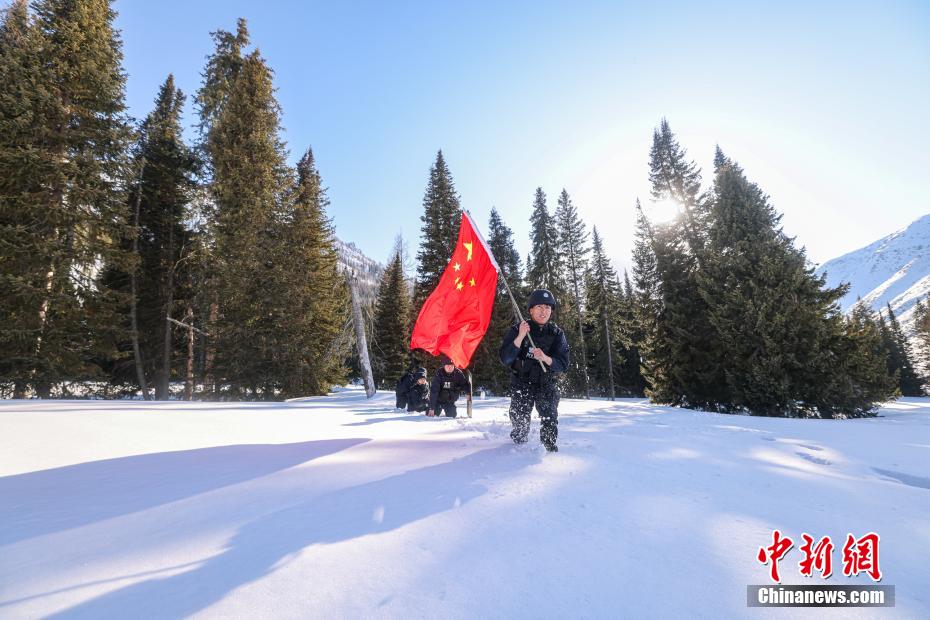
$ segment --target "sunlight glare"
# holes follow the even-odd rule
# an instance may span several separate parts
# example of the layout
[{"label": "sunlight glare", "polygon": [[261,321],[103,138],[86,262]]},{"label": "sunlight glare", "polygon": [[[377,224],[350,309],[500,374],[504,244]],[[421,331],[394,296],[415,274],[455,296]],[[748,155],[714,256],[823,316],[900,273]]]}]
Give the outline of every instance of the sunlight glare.
[{"label": "sunlight glare", "polygon": [[646,212],[650,220],[655,223],[668,223],[672,221],[682,212],[680,203],[671,199],[666,199],[659,201],[650,203]]}]

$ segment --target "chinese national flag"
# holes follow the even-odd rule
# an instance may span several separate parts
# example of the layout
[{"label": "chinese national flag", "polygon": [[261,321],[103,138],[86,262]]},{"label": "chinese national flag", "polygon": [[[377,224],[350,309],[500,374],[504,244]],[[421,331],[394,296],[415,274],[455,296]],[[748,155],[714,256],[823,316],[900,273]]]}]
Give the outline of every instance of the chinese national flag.
[{"label": "chinese national flag", "polygon": [[463,213],[458,240],[450,262],[444,271],[436,288],[425,301],[415,324],[411,339],[411,349],[422,349],[434,355],[445,352],[460,369],[467,367],[474,352],[487,330],[497,289],[498,266],[467,213]]}]

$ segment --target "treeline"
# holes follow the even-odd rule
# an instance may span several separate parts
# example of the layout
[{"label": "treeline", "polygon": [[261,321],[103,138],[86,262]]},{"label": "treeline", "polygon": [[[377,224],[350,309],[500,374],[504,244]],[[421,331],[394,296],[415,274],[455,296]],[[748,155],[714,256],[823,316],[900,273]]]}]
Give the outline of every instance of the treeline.
[{"label": "treeline", "polygon": [[141,391],[145,397],[168,398],[170,383],[184,380],[186,398],[275,399],[321,393],[346,380],[351,332],[347,327],[349,301],[344,277],[337,272],[337,257],[325,190],[309,146],[295,168],[288,165],[270,67],[250,42],[245,22],[241,19],[235,32],[217,31],[196,97],[200,139],[189,146],[182,137],[182,111],[186,97],[167,76],[146,119],[135,125],[125,112],[121,46],[109,0],[37,0],[30,6],[18,0],[3,13],[0,34],[0,284],[0,387],[7,396],[117,395]]},{"label": "treeline", "polygon": [[[538,187],[529,206],[531,252],[524,263],[515,249],[512,231],[493,208],[485,230],[488,243],[520,305],[533,288],[550,288],[560,303],[554,318],[566,332],[572,352],[572,365],[563,378],[563,394],[574,397],[647,396],[656,403],[714,411],[779,416],[856,417],[873,414],[877,404],[900,395],[922,395],[925,380],[893,311],[873,313],[861,305],[845,318],[836,303],[847,287],[828,288],[823,278],[816,277],[803,252],[781,229],[779,216],[762,190],[748,179],[740,166],[716,147],[712,184],[702,188],[702,176],[664,119],[654,133],[650,154],[651,201],[675,206],[679,213],[669,221],[651,221],[638,201],[633,273],[620,278],[604,252],[604,238],[596,228],[588,230],[566,190],[562,189],[552,210],[543,189]],[[410,329],[417,310],[438,281],[452,250],[461,209],[451,174],[440,151],[431,170],[423,206],[421,241],[412,295],[406,282],[399,249],[382,279],[374,318],[373,363],[378,384],[388,389],[412,361],[428,364],[429,360],[411,358],[408,348]],[[516,316],[501,280],[490,329],[471,363],[476,384],[496,394],[505,394],[510,379],[497,360],[498,343]],[[919,304],[916,311],[925,357],[930,348],[927,306]]]},{"label": "treeline", "polygon": [[[149,114],[137,124],[125,112],[121,44],[110,0],[16,0],[0,17],[0,388],[2,396],[169,396],[172,386],[184,385],[184,398],[273,399],[319,394],[359,374],[345,277],[337,271],[337,253],[324,185],[308,144],[296,167],[289,166],[270,67],[251,43],[243,19],[234,32],[218,30],[195,98],[199,131],[193,145],[182,138],[184,95],[167,75]],[[845,318],[835,304],[845,289],[828,289],[779,225],[780,218],[764,194],[718,147],[708,187],[664,120],[655,131],[650,156],[651,202],[672,202],[680,211],[672,221],[652,221],[637,200],[637,226],[632,273],[617,274],[606,255],[604,232],[586,225],[565,188],[552,203],[541,187],[527,198],[531,251],[525,258],[516,251],[512,232],[494,208],[483,232],[502,270],[490,329],[472,361],[475,384],[495,394],[505,394],[510,379],[497,360],[497,346],[515,317],[503,281],[522,305],[531,289],[548,287],[560,301],[555,317],[570,341],[573,363],[564,377],[563,394],[576,397],[648,396],[657,403],[727,412],[826,417],[869,415],[883,399],[921,393],[930,341],[926,303],[916,308],[920,361],[910,349],[893,312],[871,313],[861,306]],[[389,389],[412,361],[408,338],[419,307],[438,282],[456,241],[462,205],[441,151],[430,170],[423,202],[415,274],[405,273],[402,241],[387,265],[374,305],[366,310],[375,380]]]}]

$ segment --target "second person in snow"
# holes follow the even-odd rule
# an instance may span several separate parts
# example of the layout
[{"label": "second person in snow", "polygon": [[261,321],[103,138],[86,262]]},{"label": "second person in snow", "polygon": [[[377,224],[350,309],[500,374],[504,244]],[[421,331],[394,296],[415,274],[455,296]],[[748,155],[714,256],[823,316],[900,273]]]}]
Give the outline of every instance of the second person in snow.
[{"label": "second person in snow", "polygon": [[441,358],[441,365],[434,376],[430,392],[430,404],[427,416],[436,416],[457,417],[457,412],[455,403],[461,394],[468,391],[468,381],[462,370],[456,367],[452,361],[447,355],[443,354]]}]

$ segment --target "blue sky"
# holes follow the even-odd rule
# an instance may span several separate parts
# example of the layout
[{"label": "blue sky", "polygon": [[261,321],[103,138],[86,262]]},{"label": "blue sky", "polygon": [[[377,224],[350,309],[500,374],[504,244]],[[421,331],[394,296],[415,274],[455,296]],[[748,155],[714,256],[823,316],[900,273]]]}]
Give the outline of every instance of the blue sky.
[{"label": "blue sky", "polygon": [[[215,29],[234,30],[237,17],[246,17],[253,42],[273,68],[292,162],[311,145],[332,202],[330,213],[340,238],[354,242],[374,259],[386,261],[397,234],[403,234],[413,258],[418,245],[423,192],[437,149],[443,149],[464,204],[484,228],[492,205],[513,230],[522,257],[529,251],[529,215],[536,186],[544,187],[551,209],[564,186],[586,221],[597,226],[617,267],[629,267],[636,197],[648,203],[648,152],[652,131],[664,115],[709,182],[714,145],[718,143],[770,196],[786,228],[816,264],[860,247],[930,212],[930,161],[930,2],[703,2],[699,3],[543,2],[341,2],[118,0],[115,5],[123,38],[129,112],[139,118],[148,112],[160,84],[170,72],[188,95],[195,94]],[[186,122],[195,123],[195,111],[189,100]]]}]

